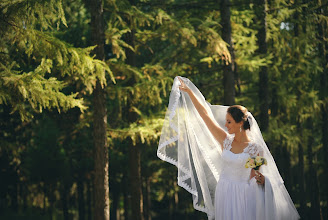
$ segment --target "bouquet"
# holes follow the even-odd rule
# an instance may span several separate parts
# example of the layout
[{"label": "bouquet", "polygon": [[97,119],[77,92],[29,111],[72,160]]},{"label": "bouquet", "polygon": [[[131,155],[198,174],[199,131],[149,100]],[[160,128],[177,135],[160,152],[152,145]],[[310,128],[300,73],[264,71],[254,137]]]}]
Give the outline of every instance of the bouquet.
[{"label": "bouquet", "polygon": [[254,157],[252,157],[248,158],[248,159],[245,165],[245,168],[252,168],[256,171],[258,171],[260,167],[264,164],[265,165],[267,165],[267,161],[264,157],[258,156]]}]

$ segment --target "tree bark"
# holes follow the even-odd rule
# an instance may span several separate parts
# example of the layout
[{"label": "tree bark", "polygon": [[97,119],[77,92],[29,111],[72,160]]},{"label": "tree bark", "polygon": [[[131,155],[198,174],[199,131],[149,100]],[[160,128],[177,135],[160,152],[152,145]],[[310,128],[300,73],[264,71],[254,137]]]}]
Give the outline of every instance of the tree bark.
[{"label": "tree bark", "polygon": [[[129,220],[130,218],[129,209],[130,205],[129,192],[130,191],[129,188],[128,180],[127,175],[124,175],[123,180],[123,189],[124,187],[123,193],[124,199],[123,203],[124,201],[124,220]],[[125,174],[127,174],[126,172]]]},{"label": "tree bark", "polygon": [[[266,131],[268,129],[269,123],[269,100],[268,77],[268,73],[267,68],[266,66],[262,66],[261,68],[260,66],[259,79],[259,91],[260,117],[259,122],[260,120],[260,126],[262,131]],[[258,0],[257,5],[255,10],[256,16],[259,22],[259,30],[257,36],[259,49],[258,47],[258,53],[259,53],[261,57],[265,57],[267,54],[267,42],[266,37],[267,33],[266,12],[267,4],[267,0]]]},{"label": "tree bark", "polygon": [[285,177],[284,179],[285,185],[288,191],[291,191],[292,187],[291,180],[291,163],[290,165],[291,160],[290,153],[285,145],[284,147],[283,145],[282,150],[282,162],[283,166],[282,166],[284,169]]},{"label": "tree bark", "polygon": [[84,220],[85,218],[85,207],[84,190],[84,184],[82,179],[79,175],[77,182],[78,199],[78,204],[79,216],[79,220]]},{"label": "tree bark", "polygon": [[142,193],[141,176],[140,155],[140,145],[132,146],[132,143],[130,146],[129,156],[130,172],[130,185],[131,195],[132,215],[134,220],[142,220],[144,219],[143,212],[143,202]]},{"label": "tree bark", "polygon": [[47,191],[44,181],[42,186],[43,192],[43,207],[42,214],[45,216],[47,212],[46,205],[46,199]]},{"label": "tree bark", "polygon": [[[298,174],[299,178],[299,187],[300,211],[300,215],[304,217],[306,214],[306,201],[305,184],[304,163],[304,156],[303,143],[299,143],[298,146],[298,157],[299,161],[298,162],[299,170]],[[301,124],[300,120],[300,116],[297,116],[297,132],[302,139],[303,137],[303,127]],[[299,35],[300,30],[299,29],[300,25],[297,23],[295,23],[294,33],[295,37],[298,37]],[[295,20],[295,21],[299,21],[300,16],[298,11],[296,11],[294,16]],[[296,94],[297,92],[297,100],[300,100],[301,93],[297,89]],[[296,5],[298,3],[297,0],[295,2]]]},{"label": "tree bark", "polygon": [[[134,220],[144,220],[143,212],[142,183],[141,176],[140,153],[140,145],[136,144],[134,147],[131,139],[128,139],[129,153],[129,159],[130,183],[131,201],[132,215]],[[127,106],[126,111],[127,109],[127,118],[129,123],[135,122],[138,118],[138,114],[130,110],[134,104],[134,98],[131,92],[128,97]],[[126,42],[133,48],[135,48],[135,32],[136,34],[135,28],[133,22],[129,23],[131,32],[126,34]],[[136,66],[136,56],[135,52],[127,48],[126,51],[126,58],[127,56],[126,62],[131,66]],[[131,86],[135,85],[136,81],[135,77],[133,75],[126,84]],[[135,5],[135,2],[132,0],[130,0],[131,5]]]},{"label": "tree bark", "polygon": [[[322,211],[321,212],[320,202],[319,183],[318,184],[317,168],[314,163],[315,156],[312,149],[314,139],[312,135],[311,134],[308,138],[308,156],[310,177],[308,186],[310,191],[311,199],[311,209],[310,214],[311,212],[310,218],[313,219],[323,220]],[[311,121],[313,119],[308,119],[307,123],[308,125],[308,129],[313,130],[314,130],[313,125]]]},{"label": "tree bark", "polygon": [[299,170],[298,175],[299,173],[299,188],[300,210],[300,216],[304,216],[305,213],[304,212],[306,209],[306,197],[304,179],[305,181],[304,170],[304,153],[303,146],[300,142],[298,145],[298,157],[299,163],[298,161]]},{"label": "tree bark", "polygon": [[89,178],[87,181],[87,200],[86,198],[87,204],[87,217],[88,215],[87,219],[89,220],[92,220],[92,191],[91,187],[92,187],[91,181]]},{"label": "tree bark", "polygon": [[[101,85],[99,81],[97,81],[93,94],[93,106],[94,110],[93,115],[94,160],[94,220],[109,220],[109,203],[108,162],[107,132],[107,115],[106,100],[105,89]],[[103,6],[103,0],[88,0],[91,16],[91,36],[92,44],[97,46],[93,51],[97,59],[104,61],[105,57],[104,52],[104,29]]]},{"label": "tree bark", "polygon": [[120,187],[121,183],[117,178],[116,180],[116,174],[115,170],[117,170],[117,163],[114,159],[115,159],[114,156],[110,156],[113,158],[111,161],[110,168],[109,166],[110,174],[109,176],[110,180],[110,195],[112,199],[111,198],[110,213],[110,219],[113,220],[118,220],[119,218],[119,201],[120,197],[121,189]]},{"label": "tree bark", "polygon": [[230,10],[230,0],[221,0],[220,15],[221,13],[222,34],[222,38],[229,46],[229,52],[231,57],[231,61],[227,64],[223,64],[223,72],[224,76],[223,80],[224,86],[224,105],[233,105],[235,102],[235,95],[234,74],[234,67],[235,63],[234,58],[234,54],[232,41],[231,32],[231,23],[230,19],[231,15]]},{"label": "tree bark", "polygon": [[62,193],[61,197],[62,203],[62,210],[63,212],[64,220],[68,220],[69,218],[68,210],[67,197],[68,193],[69,195],[69,190],[66,188],[68,188],[66,183],[64,183],[66,182],[62,183],[62,191],[61,189]]},{"label": "tree bark", "polygon": [[[27,192],[28,194],[27,189],[27,185],[26,187],[25,182],[23,182],[22,185],[22,196],[23,202],[22,200],[23,204],[23,212],[26,212],[28,207],[27,196]],[[1,201],[0,203],[0,212],[1,210]],[[68,220],[66,219],[64,218],[64,220]],[[65,218],[65,215],[64,216]]]},{"label": "tree bark", "polygon": [[119,211],[118,206],[119,202],[119,198],[120,194],[119,190],[117,190],[117,188],[112,191],[112,201],[111,210],[110,219],[113,220],[118,220],[119,218],[119,214],[118,216]]},{"label": "tree bark", "polygon": [[[325,163],[325,167],[328,167],[328,130],[327,126],[328,122],[328,103],[324,100],[328,95],[328,69],[327,65],[328,61],[328,44],[325,40],[328,36],[327,32],[328,28],[326,24],[323,22],[318,24],[318,43],[319,41],[318,47],[319,55],[322,59],[321,63],[323,70],[320,76],[320,88],[319,97],[323,102],[321,105],[321,132],[322,132],[321,136],[321,140]],[[325,193],[323,197],[325,202],[328,203],[328,185],[323,183],[323,190]],[[325,174],[324,175],[324,182],[327,183],[328,181],[328,169],[324,169]],[[328,9],[321,9],[318,14],[328,15]],[[318,4],[321,5],[321,1],[318,1]]]},{"label": "tree bark", "polygon": [[173,188],[175,188],[174,193],[174,213],[177,213],[179,211],[178,207],[179,201],[178,190],[176,188],[177,184],[178,186],[177,181],[177,179],[175,178],[173,182],[174,184],[173,183]]},{"label": "tree bark", "polygon": [[48,202],[49,206],[48,211],[49,219],[52,220],[53,220],[54,204],[55,200],[54,193],[54,186],[53,188],[52,184],[50,184],[48,185],[47,183],[49,189],[48,190]]},{"label": "tree bark", "polygon": [[14,174],[14,182],[12,184],[13,187],[11,193],[10,192],[11,196],[12,205],[11,203],[12,212],[13,211],[17,213],[18,211],[18,186],[19,182],[17,181],[19,181],[18,177],[16,173],[12,173]]},{"label": "tree bark", "polygon": [[105,97],[104,91],[101,87],[100,83],[98,81],[96,88],[94,91],[94,141],[94,220],[109,219],[109,198],[108,175],[108,152],[106,136],[107,118],[106,114]]},{"label": "tree bark", "polygon": [[151,205],[150,188],[150,183],[151,177],[150,177],[147,175],[144,179],[144,197],[144,212],[145,220],[151,220]]}]

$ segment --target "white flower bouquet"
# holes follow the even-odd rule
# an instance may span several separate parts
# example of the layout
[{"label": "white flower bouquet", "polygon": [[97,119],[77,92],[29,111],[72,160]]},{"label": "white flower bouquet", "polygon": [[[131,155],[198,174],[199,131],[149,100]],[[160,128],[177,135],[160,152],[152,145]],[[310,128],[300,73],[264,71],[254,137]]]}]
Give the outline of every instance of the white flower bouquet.
[{"label": "white flower bouquet", "polygon": [[263,164],[266,165],[267,165],[267,161],[264,157],[258,156],[254,157],[252,157],[248,158],[248,159],[245,165],[245,168],[252,168],[256,171],[258,171]]}]

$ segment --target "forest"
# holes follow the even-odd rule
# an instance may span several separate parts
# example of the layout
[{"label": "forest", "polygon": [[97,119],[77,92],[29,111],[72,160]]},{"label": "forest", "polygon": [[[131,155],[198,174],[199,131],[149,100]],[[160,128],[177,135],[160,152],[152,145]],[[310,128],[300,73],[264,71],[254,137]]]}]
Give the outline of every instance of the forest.
[{"label": "forest", "polygon": [[0,219],[91,220],[207,220],[206,214],[193,209],[191,194],[177,185],[177,168],[159,159],[156,154],[173,81],[176,76],[187,77],[197,86],[209,103],[219,105],[243,105],[252,113],[258,122],[265,140],[274,158],[285,185],[302,219],[328,219],[328,15],[328,0],[103,0],[0,0]]}]

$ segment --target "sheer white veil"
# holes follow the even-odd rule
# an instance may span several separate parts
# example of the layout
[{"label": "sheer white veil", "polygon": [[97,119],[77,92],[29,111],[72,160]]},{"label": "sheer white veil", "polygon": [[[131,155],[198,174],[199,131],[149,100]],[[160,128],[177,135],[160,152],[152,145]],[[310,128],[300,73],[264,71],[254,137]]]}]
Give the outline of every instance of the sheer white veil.
[{"label": "sheer white veil", "polygon": [[[195,209],[206,213],[209,219],[214,219],[214,213],[215,209],[214,204],[215,189],[222,169],[221,160],[221,146],[215,139],[200,116],[187,93],[180,91],[179,87],[180,83],[176,76],[174,80],[170,95],[168,108],[166,113],[158,148],[157,155],[159,158],[176,166],[178,170],[178,185],[182,187],[192,194],[193,204]],[[271,184],[274,200],[276,217],[272,219],[298,219],[299,216],[289,195],[284,185],[274,160],[263,138],[258,125],[252,114],[248,112],[248,117],[251,125],[250,130],[247,130],[247,135],[260,146],[260,154],[267,159],[267,166],[261,166],[261,172]],[[226,130],[225,123],[228,106],[216,105],[212,105],[206,101],[202,94],[190,80],[184,77],[179,76],[191,90],[205,108],[212,119],[217,122],[220,127]]]}]

